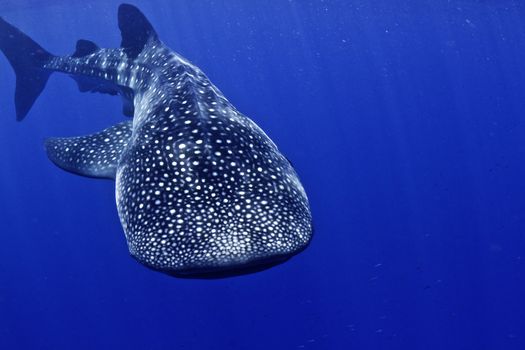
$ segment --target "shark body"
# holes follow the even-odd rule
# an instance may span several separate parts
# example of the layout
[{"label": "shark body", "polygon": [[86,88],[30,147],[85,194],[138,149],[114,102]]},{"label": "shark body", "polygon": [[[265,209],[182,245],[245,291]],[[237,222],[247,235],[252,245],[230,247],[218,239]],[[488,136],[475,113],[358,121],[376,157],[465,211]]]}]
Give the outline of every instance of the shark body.
[{"label": "shark body", "polygon": [[215,276],[243,273],[263,269],[286,260],[304,249],[312,237],[311,214],[306,194],[293,167],[264,132],[252,121],[238,111],[209,80],[201,70],[163,44],[145,16],[135,7],[123,3],[119,8],[119,26],[122,33],[122,46],[115,49],[102,49],[90,41],[79,40],[74,55],[59,57],[50,54],[13,26],[0,19],[0,47],[11,63],[17,75],[15,102],[19,121],[25,117],[52,72],[61,72],[71,75],[77,82],[81,91],[96,91],[121,96],[124,102],[124,114],[133,118],[92,135],[66,138],[51,138],[46,141],[47,156],[62,169],[81,175],[115,180],[117,208],[131,255],[147,267],[179,276]]}]

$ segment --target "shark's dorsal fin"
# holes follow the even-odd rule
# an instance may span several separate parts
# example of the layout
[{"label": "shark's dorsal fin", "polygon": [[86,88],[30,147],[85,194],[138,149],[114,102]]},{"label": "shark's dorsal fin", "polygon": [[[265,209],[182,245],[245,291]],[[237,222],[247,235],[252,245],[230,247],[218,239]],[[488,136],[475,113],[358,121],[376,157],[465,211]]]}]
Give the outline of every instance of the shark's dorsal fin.
[{"label": "shark's dorsal fin", "polygon": [[99,48],[94,42],[87,40],[83,39],[79,39],[81,40],[78,40],[76,45],[76,49],[72,57],[79,58],[77,57],[82,57],[95,53]]},{"label": "shark's dorsal fin", "polygon": [[121,31],[122,39],[121,46],[124,50],[129,58],[134,59],[138,56],[145,46],[150,40],[158,40],[157,34],[151,24],[140,10],[134,6],[127,4],[120,4],[118,12],[118,24]]},{"label": "shark's dorsal fin", "polygon": [[64,170],[80,175],[89,177],[114,179],[118,163],[124,150],[128,143],[132,133],[132,121],[126,121],[106,129],[97,133],[85,136],[65,138],[50,138],[46,140],[45,145],[48,157],[51,161]]}]

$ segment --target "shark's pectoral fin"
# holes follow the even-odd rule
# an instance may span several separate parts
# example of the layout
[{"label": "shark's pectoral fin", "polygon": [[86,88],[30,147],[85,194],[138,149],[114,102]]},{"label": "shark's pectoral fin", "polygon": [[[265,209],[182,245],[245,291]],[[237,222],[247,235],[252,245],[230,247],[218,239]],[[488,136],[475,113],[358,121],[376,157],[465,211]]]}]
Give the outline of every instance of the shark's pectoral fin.
[{"label": "shark's pectoral fin", "polygon": [[66,138],[50,138],[46,140],[45,145],[48,157],[51,161],[64,170],[80,175],[98,178],[107,178],[114,179],[118,163],[123,151],[128,143],[132,133],[132,121],[126,121],[94,134],[85,136]]}]

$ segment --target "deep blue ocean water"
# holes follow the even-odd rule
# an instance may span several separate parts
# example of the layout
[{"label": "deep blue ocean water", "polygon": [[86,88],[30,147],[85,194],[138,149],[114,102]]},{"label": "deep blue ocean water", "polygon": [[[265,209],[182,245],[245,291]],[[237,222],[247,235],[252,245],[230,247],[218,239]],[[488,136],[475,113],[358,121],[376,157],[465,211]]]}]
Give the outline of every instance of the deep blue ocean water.
[{"label": "deep blue ocean water", "polygon": [[[129,256],[115,206],[113,182],[76,177],[55,167],[46,157],[42,142],[48,136],[74,136],[93,132],[123,120],[120,99],[105,95],[80,93],[71,78],[55,73],[25,121],[16,123],[13,99],[15,76],[4,55],[0,59],[0,349],[466,349],[525,349],[525,2],[507,0],[406,0],[253,0],[145,1],[132,1],[144,11],[165,43],[200,67],[239,110],[257,122],[290,158],[300,175],[309,196],[314,217],[315,235],[309,248],[286,263],[260,273],[219,280],[182,280],[146,269]],[[117,47],[120,42],[116,13],[119,1],[4,1],[0,1],[0,14],[55,54],[71,54],[77,38],[91,39],[103,47]]]}]

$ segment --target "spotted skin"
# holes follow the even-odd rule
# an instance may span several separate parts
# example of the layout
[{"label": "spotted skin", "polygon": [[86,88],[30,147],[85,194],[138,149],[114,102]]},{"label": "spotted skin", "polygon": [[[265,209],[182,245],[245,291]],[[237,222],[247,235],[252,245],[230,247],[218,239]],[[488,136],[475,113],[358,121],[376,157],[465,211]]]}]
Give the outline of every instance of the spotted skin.
[{"label": "spotted skin", "polygon": [[240,265],[274,256],[287,256],[301,249],[308,243],[311,234],[310,217],[306,196],[294,170],[270,139],[250,120],[235,110],[201,72],[190,66],[168,66],[167,72],[179,69],[181,73],[171,83],[150,96],[148,102],[140,105],[151,106],[152,101],[162,101],[149,113],[139,108],[137,118],[142,121],[135,130],[137,138],[125,151],[117,175],[117,203],[131,253],[145,264],[163,270],[179,270],[210,269]]},{"label": "spotted skin", "polygon": [[118,124],[98,133],[92,135],[86,136],[66,138],[48,138],[45,145],[48,156],[55,164],[68,171],[81,175],[90,177],[111,178],[115,178],[118,162],[124,149],[127,145],[132,133],[132,121],[127,121]]},{"label": "spotted skin", "polygon": [[[91,136],[47,141],[47,149],[51,160],[64,169],[88,176],[115,178],[117,207],[130,252],[138,261],[154,269],[179,275],[241,270],[246,267],[279,262],[303,250],[312,238],[311,215],[307,197],[294,169],[266,134],[251,120],[239,112],[209,80],[200,69],[165,46],[148,26],[148,39],[138,48],[100,49],[81,57],[52,57],[45,65],[45,69],[62,72],[106,83],[90,90],[113,91],[129,98],[132,92],[134,113],[132,122],[123,123]],[[129,52],[137,52],[136,57]]]}]

